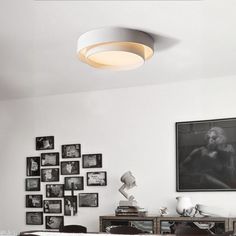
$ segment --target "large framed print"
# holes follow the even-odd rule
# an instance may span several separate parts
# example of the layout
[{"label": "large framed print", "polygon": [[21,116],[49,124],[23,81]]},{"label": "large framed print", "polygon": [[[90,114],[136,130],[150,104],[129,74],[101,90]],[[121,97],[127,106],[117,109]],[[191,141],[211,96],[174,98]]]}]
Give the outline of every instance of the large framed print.
[{"label": "large framed print", "polygon": [[40,158],[39,156],[36,156],[32,157],[27,157],[26,160],[26,170],[27,170],[26,172],[27,176],[40,176]]},{"label": "large framed print", "polygon": [[26,225],[42,225],[43,223],[43,212],[26,212]]},{"label": "large framed print", "polygon": [[205,120],[199,121],[176,122],[176,172],[177,176],[176,180],[176,188],[178,192],[209,191],[236,191],[236,157],[235,153],[236,147],[236,118],[232,118],[228,119]]}]

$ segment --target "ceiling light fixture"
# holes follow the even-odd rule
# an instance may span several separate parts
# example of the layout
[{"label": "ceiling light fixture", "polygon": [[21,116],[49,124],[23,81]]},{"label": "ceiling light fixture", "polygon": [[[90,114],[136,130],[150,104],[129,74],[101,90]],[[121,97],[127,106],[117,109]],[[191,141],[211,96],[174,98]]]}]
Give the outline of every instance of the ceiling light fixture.
[{"label": "ceiling light fixture", "polygon": [[106,28],[98,29],[87,32],[80,36],[78,40],[77,49],[77,54],[81,61],[93,67],[98,68],[106,69],[125,70],[133,69],[138,67],[142,65],[147,59],[151,58],[154,52],[154,41],[152,37],[145,32],[133,29],[123,28],[113,27],[115,28]]}]

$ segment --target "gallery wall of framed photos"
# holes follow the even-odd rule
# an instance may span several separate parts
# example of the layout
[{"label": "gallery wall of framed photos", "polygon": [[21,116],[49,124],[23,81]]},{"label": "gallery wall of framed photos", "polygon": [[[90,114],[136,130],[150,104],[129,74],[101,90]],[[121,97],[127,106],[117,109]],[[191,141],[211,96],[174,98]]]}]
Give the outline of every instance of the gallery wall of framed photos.
[{"label": "gallery wall of framed photos", "polygon": [[[59,229],[64,223],[64,216],[73,216],[77,215],[78,206],[87,208],[99,206],[99,193],[92,189],[93,186],[102,187],[107,186],[107,172],[100,169],[103,167],[102,162],[103,162],[101,153],[89,154],[82,154],[81,148],[81,144],[65,144],[61,145],[61,152],[57,152],[53,151],[55,146],[54,140],[54,136],[46,136],[42,137],[36,137],[35,142],[35,149],[39,152],[37,156],[32,156],[26,157],[26,170],[25,189],[26,193],[25,197],[26,217],[26,225],[41,225],[45,224],[45,229]],[[81,175],[81,167],[85,170],[85,174]]]}]

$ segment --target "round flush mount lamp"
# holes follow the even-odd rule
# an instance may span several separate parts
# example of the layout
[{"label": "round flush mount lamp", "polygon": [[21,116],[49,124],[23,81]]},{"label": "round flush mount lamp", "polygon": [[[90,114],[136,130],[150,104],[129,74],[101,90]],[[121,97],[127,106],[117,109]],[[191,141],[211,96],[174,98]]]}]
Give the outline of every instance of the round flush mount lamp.
[{"label": "round flush mount lamp", "polygon": [[143,65],[145,61],[152,57],[154,50],[154,41],[152,37],[145,32],[137,30],[125,28],[120,28],[116,27],[114,28],[106,28],[98,29],[87,32],[80,36],[78,40],[77,49],[77,54],[80,60],[85,63],[93,67],[98,68],[104,69],[125,70],[133,69]]}]

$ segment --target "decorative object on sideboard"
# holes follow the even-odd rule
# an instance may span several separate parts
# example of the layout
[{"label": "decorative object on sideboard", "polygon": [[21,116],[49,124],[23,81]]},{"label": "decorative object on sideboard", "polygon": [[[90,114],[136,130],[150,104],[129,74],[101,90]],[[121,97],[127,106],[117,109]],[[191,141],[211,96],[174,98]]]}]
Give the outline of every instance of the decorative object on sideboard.
[{"label": "decorative object on sideboard", "polygon": [[193,192],[200,191],[236,191],[236,157],[235,153],[236,147],[236,118],[232,118],[230,119],[221,119],[200,121],[178,122],[176,124],[176,143],[177,157],[176,161],[177,165],[177,191],[182,191],[184,192],[189,191]]},{"label": "decorative object on sideboard", "polygon": [[169,215],[168,214],[168,208],[166,207],[160,207],[159,211],[160,213],[161,218],[163,216]]},{"label": "decorative object on sideboard", "polygon": [[190,216],[194,209],[194,207],[192,203],[191,198],[187,196],[180,196],[176,197],[177,200],[176,211],[179,215],[184,216]]}]

